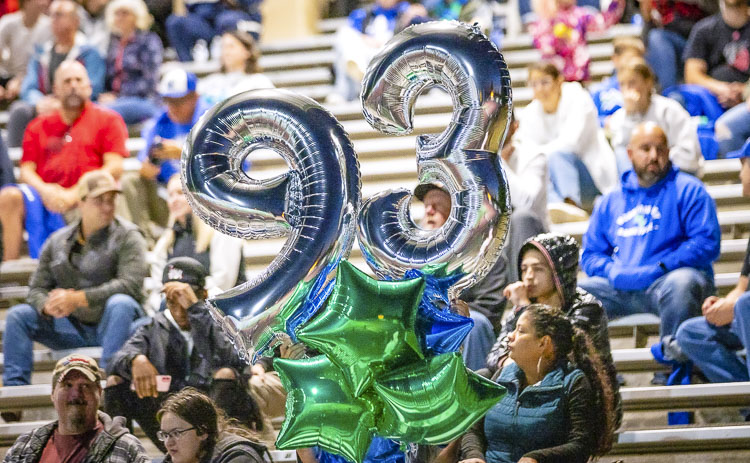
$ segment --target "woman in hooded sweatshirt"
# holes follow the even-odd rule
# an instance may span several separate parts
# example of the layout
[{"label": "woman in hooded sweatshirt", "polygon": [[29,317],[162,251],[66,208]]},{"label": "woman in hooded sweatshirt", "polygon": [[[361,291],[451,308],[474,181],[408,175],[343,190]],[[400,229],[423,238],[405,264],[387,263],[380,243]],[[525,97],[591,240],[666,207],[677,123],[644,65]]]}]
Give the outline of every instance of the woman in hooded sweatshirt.
[{"label": "woman in hooded sweatshirt", "polygon": [[504,294],[514,307],[504,321],[497,340],[487,357],[487,365],[490,375],[494,379],[498,377],[503,366],[510,361],[508,353],[508,336],[513,332],[520,317],[528,306],[533,303],[539,303],[562,309],[574,326],[585,334],[598,356],[605,373],[607,383],[602,386],[613,394],[614,400],[614,422],[606,424],[614,430],[620,425],[622,418],[622,407],[616,370],[611,355],[606,314],[600,302],[593,296],[577,286],[579,246],[575,239],[567,235],[552,233],[538,235],[527,240],[521,248],[519,254],[518,267],[521,280],[506,286]]}]

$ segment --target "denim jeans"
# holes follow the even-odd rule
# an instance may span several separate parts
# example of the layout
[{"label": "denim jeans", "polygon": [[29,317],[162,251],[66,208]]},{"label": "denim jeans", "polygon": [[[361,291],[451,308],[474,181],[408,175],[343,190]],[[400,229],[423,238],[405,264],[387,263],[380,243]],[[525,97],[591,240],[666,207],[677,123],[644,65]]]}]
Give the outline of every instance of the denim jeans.
[{"label": "denim jeans", "polygon": [[486,367],[486,358],[496,339],[493,327],[491,323],[486,316],[479,312],[470,309],[470,317],[474,322],[474,326],[464,341],[463,346],[463,357],[465,366],[472,370],[476,370]]},{"label": "denim jeans", "polygon": [[716,138],[719,143],[719,151],[720,157],[724,157],[730,152],[738,150],[742,147],[750,137],[750,109],[745,101],[727,111],[718,118],[715,124],[715,134]]},{"label": "denim jeans", "polygon": [[6,317],[6,327],[3,339],[4,365],[3,382],[5,386],[25,385],[30,384],[33,361],[33,342],[39,342],[54,350],[72,349],[84,347],[102,346],[103,350],[99,366],[105,369],[108,361],[124,343],[128,338],[131,323],[143,313],[137,301],[130,296],[122,294],[114,294],[107,299],[100,322],[96,325],[84,324],[72,317],[67,317],[56,319],[40,315],[36,309],[28,304],[22,304],[12,307]]},{"label": "denim jeans", "polygon": [[549,182],[548,187],[548,203],[556,203],[563,202],[566,198],[570,198],[579,206],[589,207],[593,204],[594,200],[600,193],[584,163],[574,153],[554,152],[548,155]]},{"label": "denim jeans", "polygon": [[655,73],[662,90],[675,85],[682,79],[683,68],[684,64],[682,56],[687,40],[678,33],[668,30],[660,28],[654,28],[649,31],[648,38],[646,60]]},{"label": "denim jeans", "polygon": [[660,336],[675,335],[680,324],[689,318],[701,315],[701,306],[704,299],[713,293],[713,282],[702,272],[689,267],[684,267],[669,272],[656,280],[644,291],[623,291],[613,288],[607,278],[597,277],[590,277],[579,281],[579,286],[589,292],[601,301],[607,313],[609,320],[637,313],[652,313],[660,317]]},{"label": "denim jeans", "polygon": [[694,362],[711,382],[737,382],[750,380],[750,356],[744,363],[737,354],[737,351],[750,346],[750,293],[745,293],[738,300],[734,308],[734,319],[729,325],[718,327],[713,325],[706,321],[705,317],[698,317],[688,320],[681,325],[677,333],[676,339],[684,354]]},{"label": "denim jeans", "polygon": [[245,20],[249,21],[258,18],[254,18],[246,12],[237,10],[225,10],[216,7],[217,3],[206,3],[193,6],[185,16],[171,15],[167,18],[166,27],[169,41],[174,47],[180,61],[192,61],[192,50],[198,39],[204,39],[209,46],[213,37],[235,29],[238,22]]},{"label": "denim jeans", "polygon": [[120,97],[105,106],[121,115],[126,124],[135,124],[154,117],[160,109],[158,105],[152,101],[144,98],[136,97]]}]

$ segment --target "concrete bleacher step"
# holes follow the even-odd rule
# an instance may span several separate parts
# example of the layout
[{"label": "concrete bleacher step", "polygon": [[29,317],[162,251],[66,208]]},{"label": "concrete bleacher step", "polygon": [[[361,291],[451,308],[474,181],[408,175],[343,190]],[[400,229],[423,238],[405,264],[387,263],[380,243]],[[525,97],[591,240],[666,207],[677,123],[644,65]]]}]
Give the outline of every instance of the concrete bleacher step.
[{"label": "concrete bleacher step", "polygon": [[750,449],[750,425],[731,425],[729,426],[673,427],[665,429],[627,431],[619,433],[611,453],[629,454],[634,453],[671,452],[694,450],[707,451],[717,449],[725,450]]},{"label": "concrete bleacher step", "polygon": [[[34,350],[33,353],[33,360],[34,370],[37,371],[52,370],[57,361],[66,356],[74,352],[89,356],[98,360],[101,358],[102,347],[86,347],[82,348],[61,350],[42,349]],[[4,354],[0,354],[0,371],[4,371]]]}]

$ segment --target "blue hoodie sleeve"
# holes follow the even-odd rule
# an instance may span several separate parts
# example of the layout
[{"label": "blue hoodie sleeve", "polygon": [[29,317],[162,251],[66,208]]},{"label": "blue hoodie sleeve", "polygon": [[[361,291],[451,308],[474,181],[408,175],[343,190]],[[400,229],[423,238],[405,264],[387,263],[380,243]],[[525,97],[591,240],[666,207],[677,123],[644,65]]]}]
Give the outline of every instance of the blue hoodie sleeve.
[{"label": "blue hoodie sleeve", "polygon": [[583,269],[588,276],[596,276],[608,278],[609,272],[613,264],[613,259],[612,257],[614,249],[607,234],[611,222],[608,208],[610,197],[605,197],[596,204],[593,212],[590,218],[588,228],[583,237],[583,250],[581,261]]},{"label": "blue hoodie sleeve", "polygon": [[34,55],[28,62],[26,74],[21,85],[20,96],[22,100],[30,104],[35,105],[38,100],[42,98],[43,94],[39,89],[38,85],[39,73],[39,57],[40,51],[36,49]]},{"label": "blue hoodie sleeve", "polygon": [[720,253],[720,232],[715,203],[703,186],[691,181],[681,189],[682,193],[680,199],[681,222],[688,236],[675,251],[664,258],[662,262],[668,271],[683,267],[691,267],[712,273],[712,262],[717,259]]}]

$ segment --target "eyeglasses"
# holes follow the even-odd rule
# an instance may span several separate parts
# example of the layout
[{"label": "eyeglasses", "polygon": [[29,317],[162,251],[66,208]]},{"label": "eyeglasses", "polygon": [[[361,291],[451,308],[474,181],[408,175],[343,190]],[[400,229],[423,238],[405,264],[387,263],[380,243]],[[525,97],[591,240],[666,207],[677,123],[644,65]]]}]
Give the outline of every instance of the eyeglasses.
[{"label": "eyeglasses", "polygon": [[157,438],[162,442],[166,442],[170,438],[178,439],[185,433],[191,430],[195,430],[195,427],[189,427],[191,428],[181,429],[183,430],[177,429],[167,432],[159,430],[156,434]]}]

